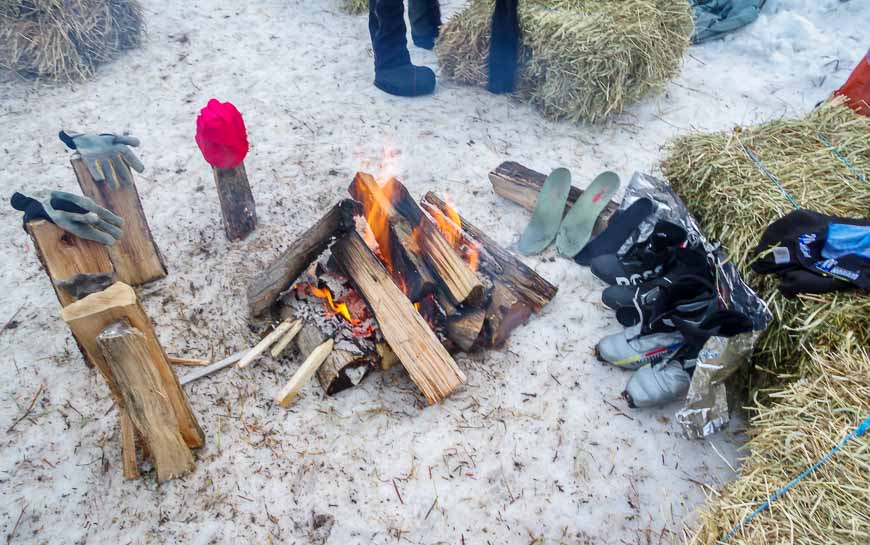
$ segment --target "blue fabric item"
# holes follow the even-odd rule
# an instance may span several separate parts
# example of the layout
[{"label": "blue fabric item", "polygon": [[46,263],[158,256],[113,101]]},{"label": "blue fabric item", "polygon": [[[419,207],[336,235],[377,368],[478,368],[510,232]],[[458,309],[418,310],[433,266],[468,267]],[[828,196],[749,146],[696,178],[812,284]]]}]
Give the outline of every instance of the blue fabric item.
[{"label": "blue fabric item", "polygon": [[766,0],[691,0],[694,12],[695,26],[695,32],[692,38],[693,43],[700,43],[721,37],[726,34],[734,31],[755,21]]},{"label": "blue fabric item", "polygon": [[829,226],[825,244],[821,251],[821,255],[827,259],[836,259],[846,255],[857,255],[865,258],[870,259],[870,226],[865,226],[831,223]]}]

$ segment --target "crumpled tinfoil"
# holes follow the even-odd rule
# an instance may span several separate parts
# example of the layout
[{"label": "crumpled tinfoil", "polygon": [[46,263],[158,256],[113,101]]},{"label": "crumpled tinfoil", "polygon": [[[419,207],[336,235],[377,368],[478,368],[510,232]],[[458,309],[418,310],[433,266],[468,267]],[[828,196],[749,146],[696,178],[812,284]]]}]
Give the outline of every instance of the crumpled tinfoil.
[{"label": "crumpled tinfoil", "polygon": [[751,319],[754,330],[731,338],[711,337],[700,352],[684,406],[675,415],[687,437],[701,439],[719,431],[727,425],[730,419],[727,401],[725,381],[749,361],[756,341],[771,319],[771,314],[763,300],[744,283],[736,267],[729,262],[726,252],[718,245],[707,240],[694,217],[690,213],[682,200],[665,181],[644,173],[635,173],[629,183],[619,210],[624,210],[637,200],[646,197],[653,201],[656,210],[625,243],[620,253],[624,252],[635,243],[648,237],[659,220],[666,220],[685,227],[690,243],[701,243],[715,262],[717,273],[717,286],[725,304],[731,309],[741,312]]}]

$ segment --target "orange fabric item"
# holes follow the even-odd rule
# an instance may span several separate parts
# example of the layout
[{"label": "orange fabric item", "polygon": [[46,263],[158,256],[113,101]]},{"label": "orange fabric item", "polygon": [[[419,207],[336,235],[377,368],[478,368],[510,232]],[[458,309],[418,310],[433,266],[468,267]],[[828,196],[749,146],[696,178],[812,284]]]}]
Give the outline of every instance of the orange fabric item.
[{"label": "orange fabric item", "polygon": [[859,63],[842,87],[837,90],[834,94],[840,96],[844,96],[848,98],[847,103],[850,107],[859,113],[864,115],[870,117],[870,50]]}]

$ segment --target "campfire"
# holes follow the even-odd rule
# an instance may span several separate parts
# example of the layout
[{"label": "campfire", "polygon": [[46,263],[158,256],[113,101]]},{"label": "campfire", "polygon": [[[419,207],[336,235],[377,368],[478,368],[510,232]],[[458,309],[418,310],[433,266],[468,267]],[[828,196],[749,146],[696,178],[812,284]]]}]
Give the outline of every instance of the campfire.
[{"label": "campfire", "polygon": [[380,183],[370,174],[358,173],[348,188],[351,199],[342,200],[287,249],[279,258],[250,284],[248,292],[252,313],[259,316],[269,311],[282,320],[294,318],[304,322],[295,342],[303,356],[309,356],[330,340],[330,351],[316,372],[323,389],[330,395],[360,383],[369,372],[401,362],[430,403],[438,402],[466,380],[451,354],[500,347],[512,331],[551,300],[557,289],[459,215],[456,209],[430,192],[419,204],[395,177]]}]

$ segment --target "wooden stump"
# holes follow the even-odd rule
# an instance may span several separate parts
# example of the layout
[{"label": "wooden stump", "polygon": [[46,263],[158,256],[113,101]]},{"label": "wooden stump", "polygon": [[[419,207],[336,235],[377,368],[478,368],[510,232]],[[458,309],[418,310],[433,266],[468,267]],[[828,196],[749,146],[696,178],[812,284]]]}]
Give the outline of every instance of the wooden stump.
[{"label": "wooden stump", "polygon": [[438,403],[465,381],[465,376],[431,329],[404,294],[393,282],[389,274],[359,235],[354,230],[338,240],[332,247],[332,253],[350,280],[366,301],[384,337],[400,361],[408,371],[411,378],[420,389],[430,404]]},{"label": "wooden stump", "polygon": [[52,223],[45,220],[35,220],[27,223],[26,228],[33,242],[38,257],[52,284],[54,290],[63,308],[77,300],[73,295],[58,287],[59,282],[66,281],[79,274],[94,274],[115,272],[110,260],[107,247],[99,243],[77,237],[61,229]]},{"label": "wooden stump", "polygon": [[231,241],[243,240],[256,229],[257,222],[256,207],[243,162],[232,168],[221,168],[213,167],[213,173],[220,202],[226,237]]},{"label": "wooden stump", "polygon": [[[515,162],[508,161],[503,163],[490,173],[489,177],[493,188],[496,193],[530,211],[534,210],[541,189],[547,177],[545,174],[529,169]],[[610,219],[618,210],[619,204],[611,200],[598,217],[593,230],[593,234],[597,234],[605,228]],[[582,190],[572,186],[569,193],[568,203],[565,210],[565,214],[582,194]]]},{"label": "wooden stump", "polygon": [[[179,424],[170,401],[174,393],[167,390],[173,389],[180,393],[181,388],[177,381],[170,385],[164,384],[164,378],[153,361],[148,341],[144,333],[133,327],[124,319],[107,326],[96,338],[96,343],[113,376],[121,396],[124,410],[146,444],[156,470],[158,481],[163,481],[183,475],[194,468],[193,456],[179,430]],[[125,437],[124,454],[125,476],[135,474],[130,467],[129,431]],[[135,463],[135,447],[133,447],[133,455]],[[125,419],[122,414],[122,427]]]},{"label": "wooden stump", "polygon": [[124,403],[118,383],[98,344],[97,339],[104,329],[115,322],[126,319],[128,323],[142,333],[148,354],[147,362],[161,378],[165,394],[175,414],[181,434],[189,448],[200,448],[204,443],[204,435],[162,347],[157,338],[151,322],[138,301],[134,290],[126,284],[119,282],[103,291],[90,295],[64,308],[60,314],[82,345],[88,358],[102,373],[112,394],[119,403]]},{"label": "wooden stump", "polygon": [[112,211],[124,220],[123,234],[120,240],[108,249],[109,256],[121,281],[134,286],[160,279],[167,275],[167,270],[151,232],[136,188],[135,183],[112,190],[107,184],[95,182],[81,159],[75,156],[70,160],[82,192],[101,206]]}]

